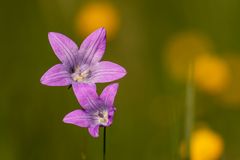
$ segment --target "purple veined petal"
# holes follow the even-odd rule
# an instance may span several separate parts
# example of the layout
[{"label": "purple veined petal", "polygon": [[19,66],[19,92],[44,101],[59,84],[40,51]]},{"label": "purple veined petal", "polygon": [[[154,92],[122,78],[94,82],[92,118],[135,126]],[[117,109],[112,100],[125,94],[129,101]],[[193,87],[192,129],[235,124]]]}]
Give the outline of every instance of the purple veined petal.
[{"label": "purple veined petal", "polygon": [[99,137],[99,125],[95,125],[97,126],[92,126],[88,128],[88,130],[91,136],[95,138]]},{"label": "purple veined petal", "polygon": [[99,98],[96,91],[96,86],[95,84],[79,83],[73,83],[73,89],[75,96],[76,96],[79,103],[84,109],[88,110],[95,109],[99,107],[99,102],[98,104]]},{"label": "purple veined petal", "polygon": [[59,33],[51,32],[49,33],[48,34],[49,41],[50,43],[52,48],[56,55],[62,63],[71,66],[69,67],[73,67],[76,63],[76,59],[75,57],[78,51],[78,47],[71,39],[64,35]]},{"label": "purple veined petal", "polygon": [[63,121],[64,123],[68,123],[76,125],[82,127],[89,127],[91,124],[91,118],[93,118],[84,111],[79,109],[77,110],[75,110],[69,113],[64,117]]},{"label": "purple veined petal", "polygon": [[105,51],[106,45],[106,30],[103,28],[99,28],[88,36],[83,42],[80,47],[79,52],[79,56],[82,57],[81,65],[85,64],[90,65],[96,63],[101,60],[102,57]]},{"label": "purple veined petal", "polygon": [[41,78],[40,82],[45,85],[50,86],[66,86],[71,84],[72,82],[70,75],[66,68],[63,64],[58,64],[56,65],[55,65],[46,72]]},{"label": "purple veined petal", "polygon": [[114,114],[116,110],[116,108],[112,106],[112,107],[109,108],[108,115],[108,122],[106,126],[110,126],[112,124],[114,116]]},{"label": "purple veined petal", "polygon": [[109,107],[113,106],[114,100],[117,93],[118,87],[119,86],[118,83],[113,83],[115,84],[111,84],[106,87],[105,87],[100,96],[100,97],[104,102],[104,104],[108,107]]},{"label": "purple veined petal", "polygon": [[110,82],[121,78],[125,76],[126,74],[126,70],[118,64],[106,61],[102,61],[91,67],[91,77],[89,78],[89,82],[94,83],[101,83]]}]

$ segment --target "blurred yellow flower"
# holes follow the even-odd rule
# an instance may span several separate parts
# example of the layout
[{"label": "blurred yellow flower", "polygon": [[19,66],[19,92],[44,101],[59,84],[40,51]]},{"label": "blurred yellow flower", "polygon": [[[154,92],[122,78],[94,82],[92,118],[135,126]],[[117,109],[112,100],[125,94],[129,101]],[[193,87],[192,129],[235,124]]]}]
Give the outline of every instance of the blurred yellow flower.
[{"label": "blurred yellow flower", "polygon": [[191,160],[219,160],[223,152],[223,141],[220,135],[207,128],[201,128],[203,129],[196,130],[193,134],[191,140],[191,144],[190,142],[191,147],[190,152]]},{"label": "blurred yellow flower", "polygon": [[107,31],[107,35],[110,39],[114,37],[114,36],[118,30],[120,21],[119,15],[117,9],[112,5],[108,3],[98,2],[94,2],[96,3],[92,3],[88,4],[79,10],[76,17],[76,29],[78,34],[82,36],[86,36],[94,30],[101,27],[105,27]]},{"label": "blurred yellow flower", "polygon": [[210,52],[212,49],[212,44],[208,38],[201,34],[197,32],[184,32],[179,34],[178,34],[170,39],[168,43],[164,52],[166,57],[163,59],[167,69],[170,73],[175,79],[180,80],[186,81],[189,64],[195,60],[196,56]]},{"label": "blurred yellow flower", "polygon": [[[190,156],[191,160],[219,160],[221,157],[223,153],[224,147],[224,143],[222,137],[218,134],[210,129],[206,127],[205,128],[201,128],[194,131],[190,140]],[[183,159],[185,156],[185,146],[186,145],[182,144],[181,149],[181,155]]]},{"label": "blurred yellow flower", "polygon": [[222,59],[218,57],[208,54],[203,54],[205,55],[198,56],[195,61],[194,66],[194,78],[197,86],[201,89],[211,94],[221,93],[223,91],[227,88],[229,83],[230,75],[229,69],[227,63]]}]

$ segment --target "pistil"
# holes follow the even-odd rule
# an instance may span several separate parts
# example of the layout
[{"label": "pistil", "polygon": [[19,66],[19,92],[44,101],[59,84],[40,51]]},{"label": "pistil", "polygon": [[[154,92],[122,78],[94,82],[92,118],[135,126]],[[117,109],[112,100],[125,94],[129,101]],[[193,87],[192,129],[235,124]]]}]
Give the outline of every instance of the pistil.
[{"label": "pistil", "polygon": [[90,72],[88,69],[82,71],[80,68],[81,67],[77,67],[72,75],[71,75],[73,80],[76,82],[81,82],[85,81],[88,76],[89,76]]}]

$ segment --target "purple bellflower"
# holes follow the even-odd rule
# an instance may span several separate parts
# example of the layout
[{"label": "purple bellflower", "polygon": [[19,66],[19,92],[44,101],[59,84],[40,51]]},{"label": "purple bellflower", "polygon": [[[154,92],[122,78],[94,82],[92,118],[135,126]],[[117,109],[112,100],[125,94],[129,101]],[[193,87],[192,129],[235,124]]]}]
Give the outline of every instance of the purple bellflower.
[{"label": "purple bellflower", "polygon": [[110,82],[122,78],[126,73],[125,69],[119,65],[108,61],[100,61],[105,51],[106,45],[106,31],[103,27],[95,31],[88,36],[79,47],[69,38],[62,34],[58,33],[50,32],[48,36],[51,46],[56,55],[63,64],[56,64],[45,73],[41,78],[41,83],[45,85],[52,86],[66,86],[77,83],[101,83]]},{"label": "purple bellflower", "polygon": [[71,112],[66,115],[63,120],[66,123],[68,123],[76,125],[82,127],[88,128],[89,133],[94,137],[98,137],[99,135],[99,127],[106,127],[111,125],[112,123],[115,110],[116,110],[113,103],[114,103],[114,99],[118,89],[118,83],[111,84],[106,87],[102,92],[100,96],[99,97],[96,91],[96,84],[91,84],[81,83],[79,84],[73,85],[73,90],[77,98],[78,102],[79,102],[83,109],[78,109]]}]

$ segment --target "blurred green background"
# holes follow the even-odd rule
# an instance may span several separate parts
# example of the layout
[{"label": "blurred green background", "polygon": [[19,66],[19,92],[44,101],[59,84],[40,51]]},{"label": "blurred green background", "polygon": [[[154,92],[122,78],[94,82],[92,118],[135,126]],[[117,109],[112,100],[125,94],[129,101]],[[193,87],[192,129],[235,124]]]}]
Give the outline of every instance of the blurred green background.
[{"label": "blurred green background", "polygon": [[[107,160],[173,160],[184,159],[187,154],[185,141],[190,141],[190,155],[192,160],[236,160],[240,159],[240,129],[237,125],[240,121],[240,23],[239,19],[240,11],[240,0],[195,0],[170,0],[166,1],[150,0],[135,1],[131,0],[98,1],[78,0],[10,0],[0,2],[0,36],[1,59],[0,68],[1,73],[0,118],[0,160],[68,160],[72,159],[85,160],[99,160],[102,156],[102,135],[97,139],[90,137],[86,130],[72,125],[63,124],[62,119],[66,113],[80,107],[71,91],[64,87],[47,87],[40,84],[39,79],[47,69],[58,62],[48,42],[47,33],[51,31],[60,32],[70,37],[79,44],[91,32],[95,29],[102,26],[106,27],[108,34],[107,50],[103,58],[120,64],[126,68],[128,72],[127,76],[120,80],[120,87],[116,100],[116,106],[117,110],[113,125],[107,131]],[[107,84],[100,84],[99,92]],[[187,77],[190,68],[190,78]]]}]

